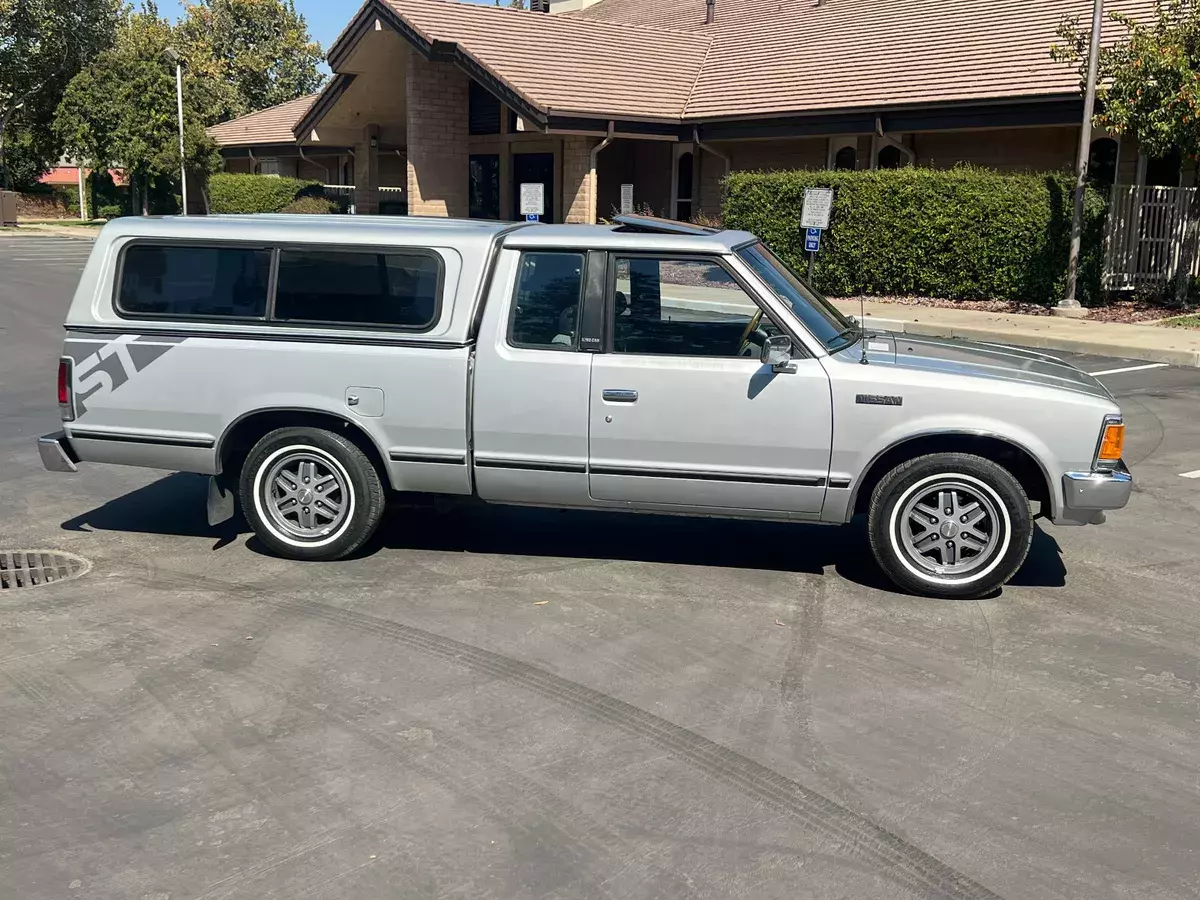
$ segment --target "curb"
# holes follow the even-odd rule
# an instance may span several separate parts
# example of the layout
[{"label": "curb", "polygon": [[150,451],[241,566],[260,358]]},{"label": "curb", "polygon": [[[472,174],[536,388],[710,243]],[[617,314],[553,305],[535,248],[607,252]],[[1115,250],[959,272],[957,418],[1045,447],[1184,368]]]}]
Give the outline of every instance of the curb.
[{"label": "curb", "polygon": [[42,234],[50,234],[74,239],[87,240],[92,240],[99,235],[101,226],[60,226],[38,223],[17,223],[19,229]]},{"label": "curb", "polygon": [[1200,368],[1200,350],[1139,347],[1101,339],[1081,339],[1031,334],[978,327],[929,324],[868,316],[866,325],[876,325],[891,331],[926,337],[953,338],[1031,348],[1162,363],[1179,366]]}]

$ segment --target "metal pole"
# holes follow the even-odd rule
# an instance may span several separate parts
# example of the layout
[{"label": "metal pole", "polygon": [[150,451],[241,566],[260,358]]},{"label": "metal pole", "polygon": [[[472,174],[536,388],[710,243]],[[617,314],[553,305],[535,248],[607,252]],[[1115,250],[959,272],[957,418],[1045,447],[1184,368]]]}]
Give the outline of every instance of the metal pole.
[{"label": "metal pole", "polygon": [[1091,38],[1089,47],[1088,68],[1080,139],[1068,266],[1066,297],[1058,305],[1057,309],[1065,311],[1059,314],[1070,316],[1082,315],[1082,308],[1077,298],[1078,275],[1085,193],[1087,179],[1099,60],[1099,53],[1103,16],[1103,0],[1094,0]]},{"label": "metal pole", "polygon": [[80,216],[83,221],[89,221],[87,209],[85,190],[85,177],[83,173],[83,169],[82,162],[77,162],[78,186],[80,209]]},{"label": "metal pole", "polygon": [[176,67],[177,95],[177,105],[179,136],[179,142],[181,157],[181,180],[182,212],[183,216],[188,216],[188,203],[186,173],[186,165],[184,143],[184,125],[182,79],[182,62],[177,60]]}]

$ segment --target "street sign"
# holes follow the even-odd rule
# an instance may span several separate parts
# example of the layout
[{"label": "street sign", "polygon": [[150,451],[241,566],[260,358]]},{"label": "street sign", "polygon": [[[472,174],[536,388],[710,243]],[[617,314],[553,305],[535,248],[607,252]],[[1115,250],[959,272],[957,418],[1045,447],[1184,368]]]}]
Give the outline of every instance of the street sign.
[{"label": "street sign", "polygon": [[[520,213],[527,217],[531,215],[537,217],[544,214],[544,184],[540,182],[521,183],[519,192],[520,204]],[[536,217],[533,221],[537,221]]]},{"label": "street sign", "polygon": [[819,252],[822,232],[822,229],[814,227],[806,228],[805,241],[805,246],[804,248],[806,252],[814,253]]},{"label": "street sign", "polygon": [[525,216],[525,222],[537,222],[541,220],[539,214],[531,213],[527,213]]},{"label": "street sign", "polygon": [[829,225],[833,201],[833,190],[829,188],[807,188],[805,192],[800,227],[808,229],[827,229]]},{"label": "street sign", "polygon": [[620,211],[622,215],[633,214],[633,195],[634,185],[630,183],[620,184]]}]

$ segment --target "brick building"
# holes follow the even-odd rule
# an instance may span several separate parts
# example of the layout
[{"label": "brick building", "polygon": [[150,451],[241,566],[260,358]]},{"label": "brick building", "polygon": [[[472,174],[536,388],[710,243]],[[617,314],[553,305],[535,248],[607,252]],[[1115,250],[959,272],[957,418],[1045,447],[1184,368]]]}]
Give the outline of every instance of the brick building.
[{"label": "brick building", "polygon": [[[352,197],[355,211],[516,219],[519,184],[544,183],[547,220],[587,222],[613,214],[623,184],[633,184],[635,206],[680,219],[720,212],[720,180],[732,169],[952,166],[963,161],[1007,171],[1071,169],[1077,150],[1082,105],[1077,74],[1049,57],[1062,16],[1089,13],[1090,0],[716,0],[551,0],[570,11],[548,14],[436,0],[368,0],[328,51],[334,76],[323,92],[210,128],[230,170],[317,178]],[[1134,147],[1100,134],[1092,144],[1094,174],[1124,183],[1192,184],[1196,176],[1176,159],[1148,159]],[[1109,0],[1108,9],[1142,16],[1153,10],[1153,0]]]}]

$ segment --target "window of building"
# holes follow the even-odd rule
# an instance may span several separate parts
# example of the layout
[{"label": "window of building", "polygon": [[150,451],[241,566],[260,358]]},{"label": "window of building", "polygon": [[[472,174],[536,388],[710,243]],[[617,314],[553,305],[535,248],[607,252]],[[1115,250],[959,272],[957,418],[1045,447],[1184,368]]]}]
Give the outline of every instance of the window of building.
[{"label": "window of building", "polygon": [[1105,137],[1093,141],[1090,146],[1088,169],[1088,176],[1096,185],[1111,186],[1116,181],[1119,148],[1116,140]]},{"label": "window of building", "polygon": [[906,162],[906,156],[900,148],[891,144],[882,147],[879,151],[877,157],[877,168],[882,169],[897,169],[903,167]]},{"label": "window of building", "polygon": [[1147,186],[1156,186],[1179,187],[1181,182],[1181,155],[1177,150],[1163,157],[1150,157],[1146,159],[1146,163],[1144,183]]},{"label": "window of building", "polygon": [[580,253],[560,252],[534,252],[523,254],[509,328],[509,342],[515,346],[554,350],[572,350],[576,348],[579,316],[583,287],[584,254]]},{"label": "window of building", "polygon": [[122,314],[138,317],[204,318],[262,318],[266,312],[271,256],[271,250],[233,247],[172,246],[135,243],[126,249],[122,258],[117,306]]},{"label": "window of building", "polygon": [[676,201],[675,218],[682,221],[689,221],[693,213],[693,190],[694,156],[692,152],[685,152],[679,155],[676,164]]},{"label": "window of building", "polygon": [[498,98],[476,81],[469,81],[468,109],[468,130],[470,135],[490,135],[499,133],[501,120],[501,104]]},{"label": "window of building", "polygon": [[469,156],[469,216],[473,218],[500,219],[500,158],[498,154],[474,154]]},{"label": "window of building", "polygon": [[279,260],[273,318],[280,321],[385,327],[426,331],[436,321],[439,305],[441,268],[439,259],[432,253],[416,251],[392,251],[384,253],[344,250],[281,250]]},{"label": "window of building", "polygon": [[[757,349],[748,349],[743,337],[760,308],[721,265],[714,261],[696,259],[631,257],[616,259],[616,284],[614,300],[613,345],[614,352],[659,355],[722,357],[757,356]],[[764,316],[757,332],[751,335],[751,342],[760,344],[765,335],[775,330]]]},{"label": "window of building", "polygon": [[856,169],[857,165],[857,148],[852,146],[843,146],[835,153],[833,168],[839,171],[852,171]]}]

